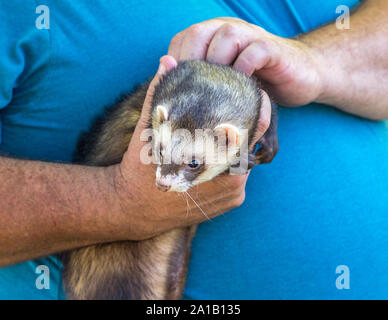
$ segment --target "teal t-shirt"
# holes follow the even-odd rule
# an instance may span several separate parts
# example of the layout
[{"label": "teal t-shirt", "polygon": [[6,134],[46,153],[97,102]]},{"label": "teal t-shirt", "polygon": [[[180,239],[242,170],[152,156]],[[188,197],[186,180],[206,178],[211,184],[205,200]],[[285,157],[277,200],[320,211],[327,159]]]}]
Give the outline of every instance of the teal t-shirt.
[{"label": "teal t-shirt", "polygon": [[[245,205],[200,226],[195,239],[185,295],[187,299],[320,299],[388,298],[388,122],[373,122],[346,114],[328,106],[313,104],[297,109],[280,108],[279,130],[280,152],[272,164],[255,168],[248,181]],[[210,0],[206,1],[180,0],[141,1],[129,0],[43,0],[0,0],[0,151],[15,157],[64,162],[70,162],[79,133],[88,128],[93,118],[120,96],[155,73],[159,58],[166,53],[170,39],[178,32],[194,23],[220,16],[236,16],[261,26],[274,33],[288,37],[307,31],[337,18],[336,7],[342,5],[355,6],[358,0],[303,1],[299,0]],[[60,280],[61,263],[53,256],[0,269],[0,299],[64,299]],[[36,267],[45,264],[50,270],[50,289],[36,287],[36,281],[40,274]],[[349,269],[350,289],[337,289],[336,282],[344,265]],[[36,11],[38,5],[45,5],[50,14],[49,29],[38,29],[42,12]]]}]

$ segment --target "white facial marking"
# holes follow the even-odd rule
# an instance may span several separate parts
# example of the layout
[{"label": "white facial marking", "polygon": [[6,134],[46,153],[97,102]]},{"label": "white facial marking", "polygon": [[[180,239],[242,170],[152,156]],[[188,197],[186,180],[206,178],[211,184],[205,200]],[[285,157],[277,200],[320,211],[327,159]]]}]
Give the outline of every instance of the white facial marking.
[{"label": "white facial marking", "polygon": [[178,175],[173,174],[169,174],[165,176],[161,176],[160,172],[162,168],[158,167],[156,173],[156,181],[157,183],[165,186],[169,186],[171,188],[167,191],[170,192],[183,192],[189,189],[191,185],[191,183],[190,183],[185,179],[183,171],[180,171]]},{"label": "white facial marking", "polygon": [[156,172],[156,177],[157,181],[160,179],[161,175],[161,168],[162,167],[158,166]]},{"label": "white facial marking", "polygon": [[168,111],[166,107],[162,105],[158,105],[156,108],[156,111],[159,117],[160,121],[164,121],[168,120]]}]

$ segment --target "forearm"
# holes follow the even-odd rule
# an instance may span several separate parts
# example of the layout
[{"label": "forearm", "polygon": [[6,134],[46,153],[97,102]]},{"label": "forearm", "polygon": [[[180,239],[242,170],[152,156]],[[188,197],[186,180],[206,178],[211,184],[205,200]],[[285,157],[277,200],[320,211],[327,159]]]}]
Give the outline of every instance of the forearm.
[{"label": "forearm", "polygon": [[301,41],[308,45],[323,62],[321,72],[323,79],[324,89],[317,101],[336,106],[344,111],[373,119],[383,119],[388,118],[388,97],[386,93],[388,86],[388,44],[386,31],[388,27],[388,2],[384,0],[367,0],[361,6],[350,18],[350,30],[338,30],[335,23],[323,27],[301,37]]},{"label": "forearm", "polygon": [[[114,167],[104,169],[91,167],[18,160],[0,157],[0,267],[25,260],[95,243],[114,240],[117,235],[117,227],[114,223],[115,214],[120,210],[116,201],[113,183],[109,183],[113,174]],[[107,219],[107,215],[111,217],[111,221]]]}]

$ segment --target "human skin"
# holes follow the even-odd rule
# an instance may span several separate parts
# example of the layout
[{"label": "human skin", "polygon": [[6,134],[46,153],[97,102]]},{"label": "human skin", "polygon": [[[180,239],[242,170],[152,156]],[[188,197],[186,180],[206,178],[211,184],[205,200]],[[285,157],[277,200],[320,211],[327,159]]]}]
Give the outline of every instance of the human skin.
[{"label": "human skin", "polygon": [[287,106],[299,106],[314,102],[326,103],[347,112],[363,117],[375,120],[388,119],[388,97],[386,93],[388,80],[388,43],[386,39],[386,29],[388,25],[388,2],[384,0],[370,0],[364,2],[350,18],[350,29],[338,30],[335,23],[330,24],[311,32],[292,39],[282,38],[272,34],[257,26],[236,18],[217,18],[193,25],[179,33],[172,39],[169,49],[169,54],[178,60],[195,59],[205,59],[213,63],[230,64],[236,69],[250,75],[254,73],[261,79],[267,91],[279,104]]},{"label": "human skin", "polygon": [[[187,216],[187,202],[176,193],[161,193],[155,186],[155,168],[141,164],[138,155],[143,144],[138,137],[148,116],[153,86],[165,71],[174,68],[177,60],[194,59],[203,59],[224,64],[233,64],[234,68],[250,75],[254,73],[261,78],[266,88],[280,104],[292,106],[303,105],[313,101],[327,103],[347,112],[371,119],[384,119],[388,117],[388,99],[384,92],[388,77],[388,44],[385,40],[384,29],[388,28],[388,18],[383,14],[388,7],[385,0],[370,0],[365,2],[351,18],[351,30],[337,30],[333,23],[295,39],[286,39],[275,36],[256,26],[235,18],[222,18],[210,20],[190,27],[174,37],[169,48],[169,56],[162,58],[162,68],[156,76],[146,98],[141,119],[121,164],[105,168],[100,168],[0,158],[0,267],[61,251],[92,244],[121,240],[140,240],[174,228],[200,222],[205,219],[194,203],[189,202],[191,214]],[[196,187],[194,191],[207,215],[213,217],[241,204],[244,200],[247,175],[239,176],[224,175]],[[268,127],[270,116],[270,109],[267,96],[256,137],[260,138]]]}]

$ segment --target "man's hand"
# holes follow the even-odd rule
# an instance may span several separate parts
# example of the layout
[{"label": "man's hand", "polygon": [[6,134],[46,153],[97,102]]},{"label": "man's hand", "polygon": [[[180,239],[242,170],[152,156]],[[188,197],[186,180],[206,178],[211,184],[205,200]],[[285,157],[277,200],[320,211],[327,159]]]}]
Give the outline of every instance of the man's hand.
[{"label": "man's hand", "polygon": [[290,106],[304,105],[314,101],[332,105],[344,111],[368,118],[378,120],[388,118],[388,96],[386,92],[388,80],[388,49],[386,34],[388,2],[384,0],[366,0],[350,18],[351,29],[339,30],[333,22],[295,39],[288,39],[276,36],[257,26],[236,18],[217,18],[193,25],[179,33],[171,40],[168,53],[178,60],[201,59],[216,63],[233,65],[234,68],[249,75],[254,74],[261,78],[264,89],[281,105]]},{"label": "man's hand", "polygon": [[[155,167],[151,165],[145,165],[140,160],[140,152],[146,142],[140,142],[140,133],[147,127],[147,123],[150,116],[150,109],[154,88],[164,73],[176,67],[177,63],[172,56],[161,57],[160,67],[148,90],[141,117],[135,131],[128,149],[121,164],[115,168],[115,185],[122,204],[123,211],[112,221],[120,221],[122,234],[121,239],[141,240],[174,228],[198,223],[221,214],[242,204],[245,196],[245,186],[248,175],[222,175],[211,181],[192,188],[188,192],[193,199],[186,195],[173,192],[165,193],[158,190],[155,185]],[[269,127],[271,110],[269,100],[266,96],[255,137],[257,142]],[[128,226],[128,231],[121,226]]]},{"label": "man's hand", "polygon": [[194,25],[179,33],[172,39],[168,53],[178,60],[199,59],[204,59],[210,62],[231,65],[236,69],[249,75],[255,74],[262,80],[264,88],[270,92],[277,102],[283,105],[294,106],[306,104],[317,99],[323,92],[322,78],[320,69],[321,65],[318,57],[314,55],[310,48],[299,41],[278,37],[257,26],[236,18],[217,18]]}]

